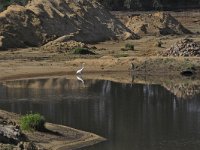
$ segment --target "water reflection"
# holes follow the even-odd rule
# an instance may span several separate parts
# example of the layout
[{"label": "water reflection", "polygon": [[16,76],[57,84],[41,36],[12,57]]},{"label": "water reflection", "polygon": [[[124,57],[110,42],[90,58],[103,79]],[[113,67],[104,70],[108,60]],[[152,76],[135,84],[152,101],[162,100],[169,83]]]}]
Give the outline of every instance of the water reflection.
[{"label": "water reflection", "polygon": [[85,85],[85,83],[82,77],[83,76],[76,76],[77,80],[81,81],[83,85],[84,87]]},{"label": "water reflection", "polygon": [[122,84],[114,82],[101,80],[85,80],[85,88],[82,88],[82,83],[76,80],[69,80],[65,78],[56,78],[52,79],[47,79],[7,82],[0,86],[0,108],[11,111],[24,114],[30,111],[39,112],[45,116],[48,121],[71,126],[80,129],[96,133],[109,139],[108,141],[86,149],[97,150],[156,150],[186,150],[190,149],[195,150],[200,148],[200,95],[198,94],[188,101],[183,99],[179,99],[172,93],[166,90],[163,86],[148,84]]},{"label": "water reflection", "polygon": [[200,78],[194,77],[173,76],[156,76],[158,77],[148,75],[138,76],[137,76],[133,74],[131,77],[132,81],[132,83],[136,83],[139,82],[145,84],[157,84],[161,85],[169,91],[173,93],[178,98],[183,99],[187,99],[185,100],[191,99],[197,95],[200,94]]},{"label": "water reflection", "polygon": [[193,97],[194,97],[200,93],[200,84],[196,83],[192,83],[188,82],[189,83],[182,83],[176,84],[178,83],[170,84],[164,84],[164,87],[175,94],[176,96],[180,98],[189,99]]}]

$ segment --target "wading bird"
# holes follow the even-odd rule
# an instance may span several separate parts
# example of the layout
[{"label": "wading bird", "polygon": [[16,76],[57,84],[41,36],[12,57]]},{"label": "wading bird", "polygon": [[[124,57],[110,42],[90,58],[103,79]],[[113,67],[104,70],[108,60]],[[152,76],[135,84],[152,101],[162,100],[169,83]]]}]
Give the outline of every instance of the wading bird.
[{"label": "wading bird", "polygon": [[82,63],[82,68],[78,70],[77,70],[76,74],[81,74],[83,69],[84,69],[84,64],[86,63]]}]

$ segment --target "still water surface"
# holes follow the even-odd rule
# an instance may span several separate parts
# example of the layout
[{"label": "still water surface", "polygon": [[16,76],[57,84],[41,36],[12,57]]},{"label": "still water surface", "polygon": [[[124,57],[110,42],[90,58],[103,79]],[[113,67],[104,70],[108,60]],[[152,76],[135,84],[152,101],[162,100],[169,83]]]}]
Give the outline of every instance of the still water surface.
[{"label": "still water surface", "polygon": [[50,122],[66,125],[79,129],[95,133],[107,138],[109,141],[84,149],[85,150],[190,150],[200,150],[200,95],[195,96],[189,100],[177,98],[163,87],[159,85],[127,84],[123,84],[110,81],[98,80],[87,80],[83,83],[77,80],[71,80],[64,78],[51,78],[49,79],[36,79],[6,82],[0,85],[0,109],[2,109],[22,114],[25,114],[31,111],[41,113]]}]

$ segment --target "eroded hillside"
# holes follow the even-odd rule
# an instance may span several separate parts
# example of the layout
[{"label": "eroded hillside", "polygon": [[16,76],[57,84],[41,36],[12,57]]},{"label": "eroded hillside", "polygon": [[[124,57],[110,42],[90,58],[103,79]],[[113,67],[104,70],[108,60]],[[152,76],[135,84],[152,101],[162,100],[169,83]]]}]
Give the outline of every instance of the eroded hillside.
[{"label": "eroded hillside", "polygon": [[74,40],[84,42],[94,42],[107,40],[112,39],[122,39],[133,38],[133,35],[129,29],[109,13],[102,5],[95,1],[75,0],[65,0],[67,1],[59,0],[31,0],[27,5],[23,6],[17,4],[9,6],[6,10],[0,13],[0,49],[17,48],[19,47],[36,46],[42,45],[50,41],[60,37],[65,36],[64,40]]}]

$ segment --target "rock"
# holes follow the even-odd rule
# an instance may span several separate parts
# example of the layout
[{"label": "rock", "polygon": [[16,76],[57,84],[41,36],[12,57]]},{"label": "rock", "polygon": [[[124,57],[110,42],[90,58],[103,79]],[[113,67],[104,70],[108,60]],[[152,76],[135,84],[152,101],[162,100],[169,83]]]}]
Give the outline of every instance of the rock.
[{"label": "rock", "polygon": [[37,150],[38,149],[36,145],[32,142],[24,142],[24,144],[23,145],[25,150]]},{"label": "rock", "polygon": [[164,56],[180,56],[189,57],[194,56],[199,57],[200,55],[200,44],[199,44],[195,42],[191,39],[186,39],[188,38],[184,39],[180,41],[179,41],[174,44],[169,48],[165,50],[162,54]]},{"label": "rock", "polygon": [[19,126],[15,126],[16,122],[15,124],[13,121],[8,120],[4,118],[0,118],[0,142],[4,143],[13,144],[17,144],[23,137],[20,129]]}]

